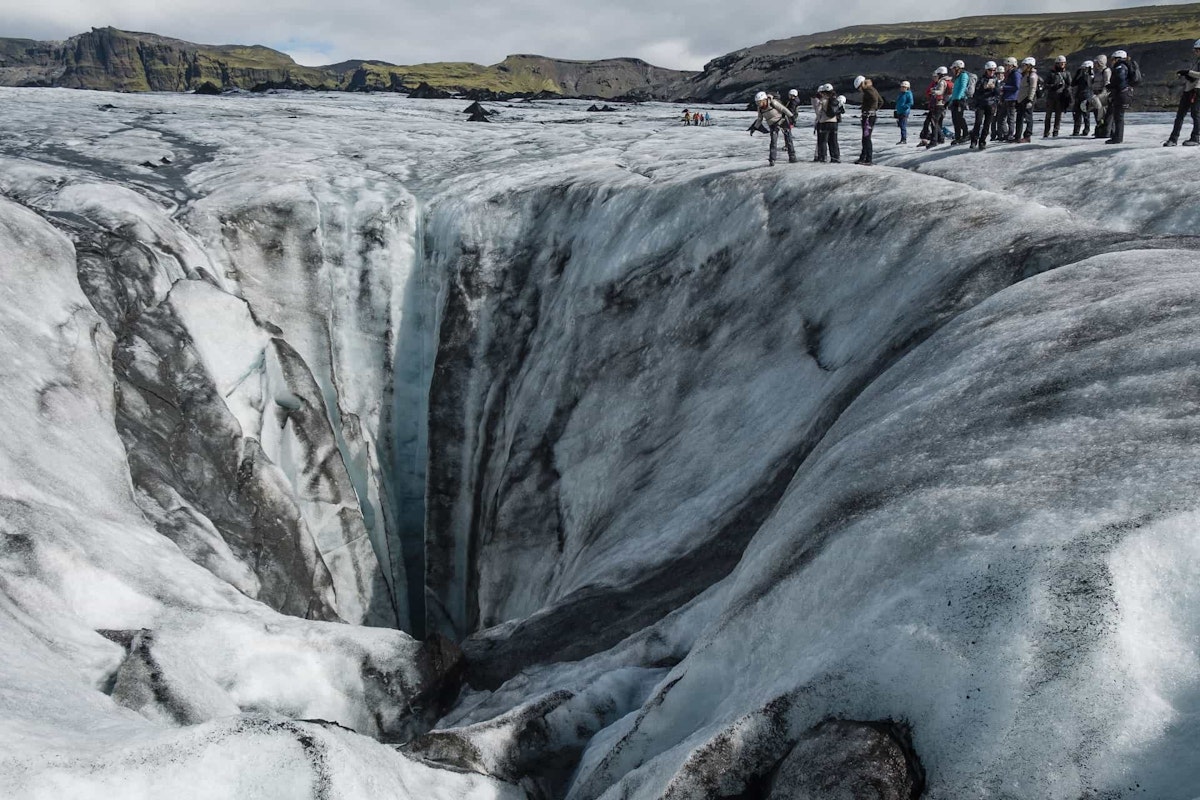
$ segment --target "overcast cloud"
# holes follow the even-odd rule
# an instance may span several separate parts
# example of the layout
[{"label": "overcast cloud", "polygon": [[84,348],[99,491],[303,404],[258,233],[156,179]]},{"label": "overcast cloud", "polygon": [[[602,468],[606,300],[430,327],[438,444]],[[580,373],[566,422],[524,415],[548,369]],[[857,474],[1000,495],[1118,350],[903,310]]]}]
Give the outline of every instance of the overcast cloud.
[{"label": "overcast cloud", "polygon": [[[405,64],[429,61],[473,61],[491,65],[511,53],[533,53],[575,60],[634,55],[661,66],[697,70],[710,58],[764,41],[857,24],[940,19],[981,13],[980,4],[958,0],[937,4],[915,0],[834,0],[781,3],[774,0],[611,0],[605,4],[581,0],[508,0],[486,3],[473,0],[339,0],[334,2],[311,0],[39,0],[33,3],[7,0],[0,12],[0,36],[60,40],[93,27],[107,26],[158,33],[191,41],[214,44],[264,44],[288,52],[302,64],[319,65],[355,58],[370,58]],[[1068,11],[1142,5],[1138,0],[1057,0],[1053,3],[999,0],[986,6],[986,13]]]}]

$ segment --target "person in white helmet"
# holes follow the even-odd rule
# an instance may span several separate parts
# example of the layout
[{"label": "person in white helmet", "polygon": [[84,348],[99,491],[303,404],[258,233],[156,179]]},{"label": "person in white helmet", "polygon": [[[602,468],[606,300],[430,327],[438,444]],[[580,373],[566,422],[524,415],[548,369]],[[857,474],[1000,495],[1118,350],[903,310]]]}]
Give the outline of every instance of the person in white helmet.
[{"label": "person in white helmet", "polygon": [[854,79],[854,88],[862,93],[860,109],[861,113],[862,143],[860,155],[855,163],[869,166],[873,165],[873,143],[872,138],[878,112],[882,105],[882,97],[874,87],[870,79],[860,75]]},{"label": "person in white helmet", "polygon": [[1028,57],[1022,61],[1021,70],[1022,77],[1020,90],[1018,94],[1017,123],[1016,141],[1020,143],[1030,143],[1034,122],[1033,104],[1035,100],[1040,79],[1036,70],[1036,58]]},{"label": "person in white helmet", "polygon": [[798,90],[794,88],[789,90],[788,94],[787,107],[793,114],[793,126],[795,121],[799,116],[799,111],[801,104]]},{"label": "person in white helmet", "polygon": [[942,128],[947,102],[952,90],[948,78],[948,69],[943,66],[937,68],[933,74],[931,83],[926,92],[928,111],[918,147],[930,148],[946,142]]},{"label": "person in white helmet", "polygon": [[1046,100],[1043,138],[1058,137],[1060,133],[1061,123],[1063,114],[1071,105],[1070,75],[1067,70],[1067,57],[1059,55],[1056,59],[1054,64],[1045,81],[1045,94]]},{"label": "person in white helmet", "polygon": [[971,138],[970,149],[981,151],[986,149],[989,132],[992,128],[993,121],[1001,92],[1001,84],[996,74],[997,64],[993,61],[987,61],[984,66],[983,72],[977,77],[975,94],[973,98],[975,115]]},{"label": "person in white helmet", "polygon": [[1004,104],[1003,95],[1006,78],[1006,67],[1002,64],[998,64],[996,70],[996,76],[998,84],[998,92],[996,105],[989,141],[994,143],[1000,140],[1003,134],[1002,129],[1002,120],[1005,111]]},{"label": "person in white helmet", "polygon": [[787,107],[761,90],[755,97],[759,115],[749,129],[751,136],[757,131],[770,133],[769,165],[774,167],[777,157],[779,136],[782,132],[789,158],[789,162],[794,163],[798,160],[795,153],[791,127],[794,116]]},{"label": "person in white helmet", "polygon": [[1118,50],[1113,53],[1111,60],[1112,66],[1112,76],[1108,87],[1110,96],[1108,120],[1109,138],[1104,142],[1108,144],[1123,144],[1124,122],[1125,110],[1132,92],[1129,76],[1128,56],[1124,50]]},{"label": "person in white helmet", "polygon": [[1094,62],[1086,59],[1076,71],[1072,80],[1072,95],[1073,137],[1089,136],[1091,125],[1090,105],[1092,98],[1092,83],[1094,68]]},{"label": "person in white helmet", "polygon": [[1006,77],[1002,94],[1004,106],[1001,142],[1016,142],[1017,124],[1017,113],[1023,78],[1016,57],[1010,57],[1005,59],[1006,71]]},{"label": "person in white helmet", "polygon": [[952,90],[948,107],[951,113],[954,130],[954,137],[950,144],[955,145],[967,142],[970,137],[970,130],[966,120],[965,114],[970,93],[970,89],[973,79],[966,69],[964,61],[957,60],[952,63],[950,70],[950,75],[952,79]]},{"label": "person in white helmet", "polygon": [[1111,69],[1108,65],[1108,55],[1099,53],[1094,60],[1093,93],[1091,109],[1095,119],[1095,125],[1094,138],[1106,139],[1108,135],[1107,128],[1107,119],[1110,97],[1108,86],[1111,80]]},{"label": "person in white helmet", "polygon": [[1173,146],[1177,144],[1185,118],[1190,115],[1192,122],[1192,129],[1190,137],[1183,145],[1188,146],[1200,146],[1200,38],[1193,45],[1193,62],[1192,69],[1181,69],[1176,72],[1184,83],[1177,113],[1171,135],[1163,146]]},{"label": "person in white helmet", "polygon": [[900,91],[895,102],[895,115],[900,132],[899,146],[907,143],[908,123],[914,104],[914,98],[909,81],[905,80],[900,83]]},{"label": "person in white helmet", "polygon": [[818,87],[817,95],[813,99],[813,107],[816,117],[817,150],[814,162],[824,162],[828,160],[834,163],[840,163],[840,146],[838,140],[838,126],[845,108],[835,95],[835,89],[831,84],[825,83]]}]

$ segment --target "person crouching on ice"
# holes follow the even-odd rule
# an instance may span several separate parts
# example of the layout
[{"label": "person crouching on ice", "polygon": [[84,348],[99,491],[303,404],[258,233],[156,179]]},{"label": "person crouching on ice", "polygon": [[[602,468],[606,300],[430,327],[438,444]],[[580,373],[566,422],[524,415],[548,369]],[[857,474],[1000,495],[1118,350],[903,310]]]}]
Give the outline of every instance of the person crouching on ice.
[{"label": "person crouching on ice", "polygon": [[878,111],[882,105],[882,98],[870,79],[860,75],[854,79],[854,89],[862,92],[861,107],[862,139],[862,147],[860,155],[855,163],[869,166],[873,164],[873,146],[872,137]]},{"label": "person crouching on ice", "polygon": [[838,140],[838,124],[844,111],[834,94],[834,87],[827,83],[820,86],[817,94],[813,99],[813,106],[816,117],[817,153],[814,162],[825,162],[827,159],[833,163],[840,163],[840,146]]},{"label": "person crouching on ice", "polygon": [[769,165],[774,166],[777,159],[778,139],[782,131],[790,163],[795,163],[797,159],[795,152],[791,127],[794,116],[788,108],[761,90],[755,97],[758,108],[758,116],[749,129],[750,136],[756,131],[770,133]]}]

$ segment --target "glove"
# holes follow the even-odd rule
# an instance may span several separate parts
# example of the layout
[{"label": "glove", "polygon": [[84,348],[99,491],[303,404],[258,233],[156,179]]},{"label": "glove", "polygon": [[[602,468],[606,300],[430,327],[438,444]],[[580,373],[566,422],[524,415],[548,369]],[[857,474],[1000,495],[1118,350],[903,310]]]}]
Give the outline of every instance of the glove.
[{"label": "glove", "polygon": [[1177,71],[1177,75],[1183,78],[1189,77],[1189,71],[1182,69]]}]

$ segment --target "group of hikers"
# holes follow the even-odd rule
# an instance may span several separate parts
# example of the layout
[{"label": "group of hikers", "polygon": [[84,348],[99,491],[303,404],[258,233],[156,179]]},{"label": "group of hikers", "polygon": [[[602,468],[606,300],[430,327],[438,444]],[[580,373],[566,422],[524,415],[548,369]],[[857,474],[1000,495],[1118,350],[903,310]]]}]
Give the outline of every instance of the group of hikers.
[{"label": "group of hikers", "polygon": [[691,112],[687,109],[683,110],[683,125],[706,126],[711,124],[712,119],[710,112]]},{"label": "group of hikers", "polygon": [[[1110,57],[1101,54],[1070,73],[1066,56],[1058,56],[1045,78],[1038,74],[1036,58],[1006,58],[1003,64],[988,60],[979,74],[970,74],[962,60],[935,70],[925,94],[928,109],[918,147],[933,148],[948,141],[952,145],[970,144],[970,150],[983,151],[989,143],[1030,143],[1034,134],[1034,105],[1037,100],[1045,98],[1044,138],[1059,137],[1064,114],[1070,112],[1073,125],[1071,136],[1101,138],[1108,144],[1121,144],[1124,138],[1125,114],[1134,87],[1141,83],[1141,67],[1123,50],[1117,50]],[[779,140],[782,136],[790,162],[797,162],[792,131],[802,106],[798,90],[792,88],[785,103],[760,90],[754,100],[759,115],[748,131],[770,134],[769,164],[776,164]],[[837,95],[833,86],[825,82],[811,99],[817,140],[815,162],[840,162],[838,126],[846,112],[846,97]],[[1190,115],[1193,130],[1183,146],[1200,146],[1200,38],[1193,45],[1194,67],[1176,71],[1184,84],[1173,129],[1164,146],[1177,146],[1185,119]],[[873,165],[872,136],[884,100],[868,77],[856,76],[853,89],[862,92],[861,115],[862,146],[856,164]],[[915,104],[910,82],[902,81],[894,112],[900,132],[899,145],[908,144],[908,122]],[[947,110],[950,114],[952,131],[944,127]],[[974,111],[973,127],[967,120],[968,108]]]}]

